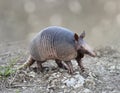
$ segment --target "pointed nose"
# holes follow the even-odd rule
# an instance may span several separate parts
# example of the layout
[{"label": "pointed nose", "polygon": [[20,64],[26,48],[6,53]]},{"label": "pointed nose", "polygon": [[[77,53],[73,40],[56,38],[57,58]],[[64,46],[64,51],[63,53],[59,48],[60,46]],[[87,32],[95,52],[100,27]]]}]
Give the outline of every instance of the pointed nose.
[{"label": "pointed nose", "polygon": [[96,57],[97,53],[96,55],[96,52],[93,52],[89,54],[91,55],[89,56]]},{"label": "pointed nose", "polygon": [[97,55],[95,51],[91,50],[87,51],[89,50],[86,50],[85,53],[90,56],[92,57],[96,57],[96,55]]},{"label": "pointed nose", "polygon": [[83,51],[86,51],[84,52],[92,57],[96,57],[96,53],[85,41],[83,42],[82,43],[82,47]]},{"label": "pointed nose", "polygon": [[97,55],[95,51],[91,52],[89,52],[89,55],[93,57],[97,57],[95,56]]},{"label": "pointed nose", "polygon": [[86,51],[88,55],[90,55],[92,57],[96,57],[96,53],[90,46],[86,45],[85,48]]}]

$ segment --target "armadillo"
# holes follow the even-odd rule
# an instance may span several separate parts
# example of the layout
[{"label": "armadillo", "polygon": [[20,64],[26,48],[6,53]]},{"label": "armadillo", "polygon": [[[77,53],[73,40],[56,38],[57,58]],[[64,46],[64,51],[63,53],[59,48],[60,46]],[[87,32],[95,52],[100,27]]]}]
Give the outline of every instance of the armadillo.
[{"label": "armadillo", "polygon": [[[42,71],[42,63],[48,60],[55,60],[58,66],[62,68],[63,67],[69,70],[67,71],[71,74],[73,73],[73,69],[72,65],[71,60],[74,59],[78,62],[78,64],[83,72],[84,70],[84,68],[80,59],[84,57],[84,54],[87,54],[93,57],[95,57],[96,54],[95,53],[93,50],[83,39],[85,36],[85,30],[79,37],[77,34],[66,28],[57,26],[50,26],[40,31],[33,39],[30,44],[30,55],[28,59],[19,69],[25,67],[23,68],[30,67],[35,61],[37,62],[38,70]],[[62,61],[64,61],[64,65],[63,63]]]}]

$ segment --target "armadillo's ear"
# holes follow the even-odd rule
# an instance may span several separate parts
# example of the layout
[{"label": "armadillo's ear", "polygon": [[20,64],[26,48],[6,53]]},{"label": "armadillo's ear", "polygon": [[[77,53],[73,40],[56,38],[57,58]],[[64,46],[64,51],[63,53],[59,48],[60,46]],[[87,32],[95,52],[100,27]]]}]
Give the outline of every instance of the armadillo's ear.
[{"label": "armadillo's ear", "polygon": [[85,36],[85,31],[83,31],[80,36],[80,38],[84,38]]},{"label": "armadillo's ear", "polygon": [[75,32],[74,37],[77,42],[79,38],[79,37]]}]

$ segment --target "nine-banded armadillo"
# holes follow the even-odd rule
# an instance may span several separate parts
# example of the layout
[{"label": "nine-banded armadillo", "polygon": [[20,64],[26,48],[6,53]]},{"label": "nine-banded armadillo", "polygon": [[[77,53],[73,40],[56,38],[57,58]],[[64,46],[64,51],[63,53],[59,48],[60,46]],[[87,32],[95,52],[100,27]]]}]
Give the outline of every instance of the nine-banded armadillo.
[{"label": "nine-banded armadillo", "polygon": [[[38,70],[42,70],[42,63],[46,61],[51,59],[55,60],[59,67],[66,67],[64,68],[68,69],[69,73],[73,74],[73,69],[71,61],[73,59],[77,59],[75,60],[79,63],[78,64],[82,70],[83,72],[84,68],[82,65],[81,58],[83,58],[84,54],[87,54],[94,57],[95,55],[94,51],[91,49],[83,39],[85,36],[85,32],[84,32],[79,36],[75,33],[71,31],[68,29],[62,27],[54,26],[50,26],[52,27],[48,27],[39,32],[33,39],[30,45],[30,56],[25,64],[19,68],[28,67],[30,67],[35,61],[37,62]],[[61,62],[64,61],[65,65]]]}]

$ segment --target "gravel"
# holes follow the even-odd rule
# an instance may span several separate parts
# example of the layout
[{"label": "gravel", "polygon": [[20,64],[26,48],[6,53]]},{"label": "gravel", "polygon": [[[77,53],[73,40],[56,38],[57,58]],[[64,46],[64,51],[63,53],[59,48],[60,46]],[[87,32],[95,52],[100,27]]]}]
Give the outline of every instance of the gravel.
[{"label": "gravel", "polygon": [[[72,60],[72,63],[75,71],[73,75],[69,75],[66,70],[57,67],[57,66],[53,60],[51,60],[43,64],[44,68],[45,66],[46,68],[43,73],[39,73],[39,74],[33,71],[28,69],[19,71],[16,73],[6,78],[4,78],[0,79],[0,93],[119,93],[120,89],[120,63],[119,65],[120,59],[120,51],[118,50],[117,50],[116,46],[106,46],[102,47],[96,48],[97,53],[97,57],[93,58],[86,55],[83,59],[83,63],[86,69],[84,73],[81,72],[75,61],[76,60]],[[26,48],[27,44],[26,46],[23,42],[12,42],[14,43],[4,44],[1,43],[0,52],[1,50],[0,57],[0,63],[1,65],[5,65],[9,64],[10,61],[8,61],[17,57],[18,59],[16,65],[13,67],[15,68],[23,64],[29,55],[28,49]],[[35,63],[32,67],[36,66]]]}]

